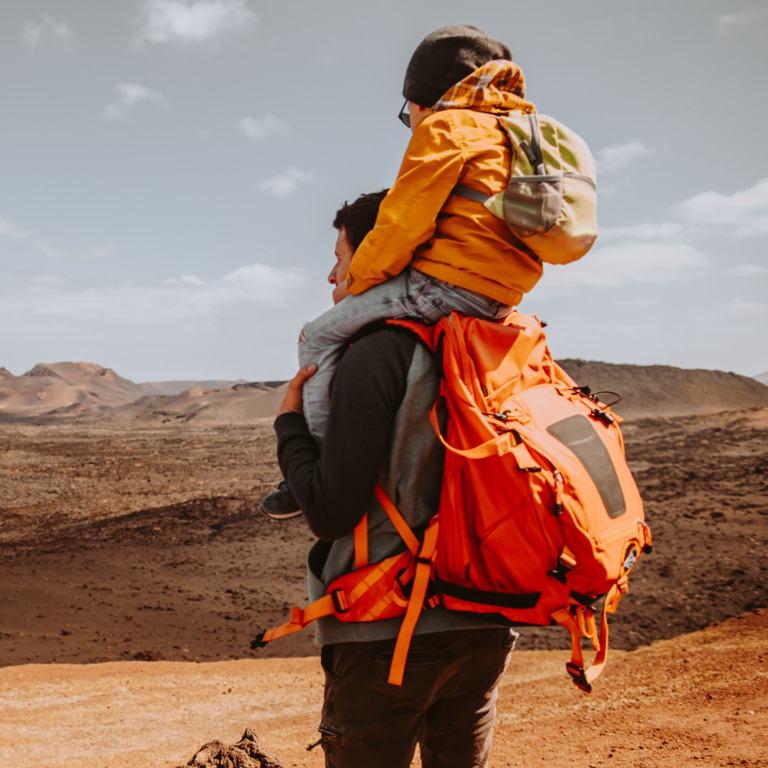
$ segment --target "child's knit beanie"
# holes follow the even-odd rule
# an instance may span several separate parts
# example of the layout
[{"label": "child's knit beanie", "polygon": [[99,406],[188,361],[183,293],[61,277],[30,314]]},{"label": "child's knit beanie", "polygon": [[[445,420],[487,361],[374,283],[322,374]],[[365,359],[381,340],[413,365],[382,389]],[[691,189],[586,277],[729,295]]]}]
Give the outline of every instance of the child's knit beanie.
[{"label": "child's knit beanie", "polygon": [[504,44],[488,36],[481,30],[473,26],[457,25],[440,28],[427,35],[413,53],[405,74],[403,96],[408,100],[423,107],[432,107],[446,91],[469,74],[488,62],[497,59],[512,60],[511,50]]}]

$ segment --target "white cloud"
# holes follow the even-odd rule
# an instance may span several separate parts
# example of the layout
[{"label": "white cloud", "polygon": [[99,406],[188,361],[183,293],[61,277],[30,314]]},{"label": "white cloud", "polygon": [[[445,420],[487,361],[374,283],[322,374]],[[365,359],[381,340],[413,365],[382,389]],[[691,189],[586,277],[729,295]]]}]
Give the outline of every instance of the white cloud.
[{"label": "white cloud", "polygon": [[0,218],[0,236],[19,239],[32,236],[32,232],[23,229],[8,219]]},{"label": "white cloud", "polygon": [[10,220],[0,218],[0,236],[31,241],[31,245],[37,252],[54,259],[67,260],[101,259],[117,257],[118,250],[114,245],[96,246],[80,251],[74,251],[53,245],[41,239],[33,231],[23,229]]},{"label": "white cloud", "polygon": [[765,275],[768,275],[768,267],[757,264],[741,264],[743,265],[738,265],[729,270],[729,273],[737,277],[757,277]]},{"label": "white cloud", "polygon": [[146,0],[142,12],[139,42],[158,43],[208,44],[215,41],[223,36],[246,31],[257,21],[256,16],[248,9],[245,0]]},{"label": "white cloud", "polygon": [[625,144],[611,146],[597,152],[596,157],[596,162],[599,173],[612,173],[631,164],[640,157],[653,154],[652,150],[646,147],[638,140],[634,140]]},{"label": "white cloud", "polygon": [[577,293],[583,288],[594,287],[602,288],[624,286],[635,286],[639,284],[667,284],[673,282],[687,282],[709,271],[709,258],[690,245],[685,243],[628,242],[600,247],[596,245],[581,261],[561,266],[546,266],[543,280],[535,290],[538,295],[554,294],[565,295]]},{"label": "white cloud", "polygon": [[719,28],[724,31],[734,31],[744,29],[753,29],[755,25],[758,25],[768,21],[768,8],[763,7],[761,8],[749,8],[733,13],[723,15],[718,18],[717,23]]},{"label": "white cloud", "polygon": [[677,240],[687,232],[683,224],[675,222],[662,222],[660,223],[648,223],[619,227],[601,227],[599,231],[599,241],[602,245],[608,241],[625,240],[643,241],[666,240]]},{"label": "white cloud", "polygon": [[741,297],[737,296],[724,304],[723,309],[726,313],[733,313],[737,315],[748,316],[764,315],[768,314],[768,303],[764,302],[752,302],[744,300]]},{"label": "white cloud", "polygon": [[690,225],[701,230],[719,229],[723,234],[729,234],[737,238],[744,238],[768,234],[768,179],[762,179],[749,189],[727,195],[712,191],[701,193],[673,207],[672,211]]},{"label": "white cloud", "polygon": [[35,249],[44,255],[54,259],[71,260],[114,258],[117,254],[117,248],[114,246],[96,246],[84,251],[77,252],[64,249],[51,245],[45,241],[37,240],[34,244]]},{"label": "white cloud", "polygon": [[255,299],[266,302],[281,301],[287,297],[294,294],[296,290],[307,284],[308,280],[305,270],[297,268],[279,268],[258,264],[241,267],[221,278],[220,283],[221,289],[233,298],[248,299]]},{"label": "white cloud", "polygon": [[276,196],[281,197],[287,196],[293,194],[301,183],[315,179],[312,173],[304,172],[294,167],[286,172],[275,176],[262,182],[259,186],[260,189],[270,192]]},{"label": "white cloud", "polygon": [[245,378],[257,380],[288,378],[296,372],[296,341],[302,324],[331,305],[328,291],[312,284],[304,269],[286,269],[255,263],[208,281],[189,274],[162,280],[74,280],[59,274],[26,271],[0,272],[0,335],[4,340],[0,365],[21,372],[44,360],[84,360],[111,367],[134,381],[154,381],[175,378]]},{"label": "white cloud", "polygon": [[[258,264],[242,266],[233,272],[207,282],[195,276],[174,277],[161,281],[97,281],[79,282],[54,273],[7,272],[4,276],[9,279],[0,284],[0,318],[27,317],[44,318],[64,315],[88,319],[99,318],[106,321],[116,320],[150,324],[170,319],[204,317],[214,313],[235,313],[239,307],[280,307],[301,296],[309,286],[309,279],[305,270],[298,268],[281,268]],[[10,278],[16,278],[13,290]]]},{"label": "white cloud", "polygon": [[102,119],[109,121],[120,121],[126,119],[130,111],[141,104],[150,104],[166,108],[171,104],[165,95],[160,92],[135,83],[121,83],[116,86],[117,96],[115,100],[106,105],[102,113]]},{"label": "white cloud", "polygon": [[260,139],[275,135],[287,133],[288,127],[286,123],[273,115],[267,115],[261,118],[246,117],[239,121],[238,126],[248,137],[255,139]]},{"label": "white cloud", "polygon": [[202,286],[206,283],[196,276],[183,276],[178,278],[169,278],[164,281],[165,284],[170,285],[183,285]]},{"label": "white cloud", "polygon": [[[596,245],[581,261],[560,267],[545,266],[545,276],[535,290],[538,297],[573,295],[592,287],[629,289],[633,286],[691,283],[711,274],[719,263],[722,275],[739,278],[761,278],[768,275],[768,266],[758,263],[723,264],[724,252],[722,248],[708,252],[708,242],[713,237],[741,238],[768,234],[768,179],[763,179],[748,189],[729,195],[713,192],[699,194],[672,207],[670,211],[678,220],[601,229]],[[762,312],[764,305],[739,300],[734,309],[743,314]]]},{"label": "white cloud", "polygon": [[621,242],[641,242],[692,243],[715,236],[735,238],[757,237],[768,234],[768,179],[763,179],[754,184],[751,188],[728,195],[712,191],[701,193],[672,206],[669,211],[678,221],[667,221],[601,228],[598,244]]},{"label": "white cloud", "polygon": [[71,29],[66,23],[57,20],[47,14],[41,14],[38,20],[25,22],[22,26],[22,39],[25,45],[31,48],[36,48],[42,44],[62,42],[67,42],[71,37]]}]

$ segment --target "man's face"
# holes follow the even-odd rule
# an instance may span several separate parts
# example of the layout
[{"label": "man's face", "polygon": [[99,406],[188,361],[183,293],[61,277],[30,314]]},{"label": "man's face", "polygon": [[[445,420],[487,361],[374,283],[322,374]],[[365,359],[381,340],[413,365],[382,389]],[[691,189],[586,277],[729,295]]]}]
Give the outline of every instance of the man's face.
[{"label": "man's face", "polygon": [[[333,285],[338,285],[342,283],[346,280],[347,276],[354,252],[348,240],[345,228],[341,227],[339,231],[335,248],[335,253],[336,261],[332,269],[327,278],[329,283]],[[338,303],[335,298],[333,303]]]}]

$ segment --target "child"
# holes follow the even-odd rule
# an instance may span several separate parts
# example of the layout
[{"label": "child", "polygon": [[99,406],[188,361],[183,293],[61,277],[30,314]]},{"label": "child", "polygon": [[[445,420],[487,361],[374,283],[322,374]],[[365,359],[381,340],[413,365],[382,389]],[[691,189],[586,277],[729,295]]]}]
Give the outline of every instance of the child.
[{"label": "child", "polygon": [[[524,79],[507,46],[472,26],[450,26],[431,32],[414,51],[405,75],[403,92],[406,102],[399,117],[413,132],[396,181],[382,202],[375,225],[355,253],[346,281],[334,290],[335,307],[304,326],[299,343],[299,365],[318,364],[318,371],[304,385],[304,410],[311,433],[321,441],[329,407],[329,385],[339,356],[351,335],[372,321],[397,317],[420,317],[432,323],[454,310],[486,319],[503,318],[540,279],[543,266],[500,220],[475,201],[451,194],[458,183],[491,196],[504,188],[510,176],[510,143],[495,116],[518,110],[528,114],[536,109],[524,99]],[[296,508],[288,490],[282,490],[287,507]],[[273,493],[264,503],[278,500]]]}]

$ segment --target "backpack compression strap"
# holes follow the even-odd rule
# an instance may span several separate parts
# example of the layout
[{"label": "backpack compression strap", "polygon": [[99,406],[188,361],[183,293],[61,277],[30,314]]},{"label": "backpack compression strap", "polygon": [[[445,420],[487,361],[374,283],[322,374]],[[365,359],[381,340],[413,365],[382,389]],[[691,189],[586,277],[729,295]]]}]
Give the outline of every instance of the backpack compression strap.
[{"label": "backpack compression strap", "polygon": [[437,402],[430,411],[430,420],[437,437],[447,450],[469,459],[480,459],[508,452],[513,455],[519,469],[524,470],[529,470],[539,468],[525,444],[519,439],[513,430],[495,436],[483,443],[468,449],[458,449],[447,442],[440,429],[437,412]]},{"label": "backpack compression strap", "polygon": [[[572,649],[571,661],[566,664],[566,668],[574,683],[579,689],[587,693],[592,693],[592,683],[601,673],[606,663],[609,641],[607,614],[615,612],[622,594],[627,591],[626,578],[616,583],[607,594],[601,616],[600,638],[598,642],[593,613],[580,604],[575,607],[575,615],[568,608],[560,609],[552,614],[552,619],[567,629],[571,635]],[[583,635],[592,638],[597,653],[591,666],[585,669],[580,637]]]}]

